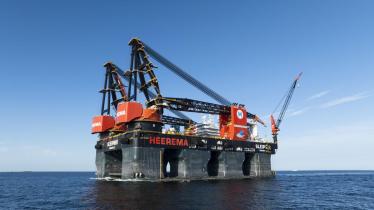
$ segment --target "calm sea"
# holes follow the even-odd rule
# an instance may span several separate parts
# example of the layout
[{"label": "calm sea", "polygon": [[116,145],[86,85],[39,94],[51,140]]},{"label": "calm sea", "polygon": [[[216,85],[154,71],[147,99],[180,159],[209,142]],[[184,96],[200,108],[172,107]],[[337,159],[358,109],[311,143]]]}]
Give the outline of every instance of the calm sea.
[{"label": "calm sea", "polygon": [[94,179],[94,173],[84,172],[59,172],[53,173],[45,172],[15,173],[0,173],[0,209],[144,209],[148,210],[155,209],[207,209],[211,210],[220,209],[315,209],[374,209],[374,171],[310,171],[306,172],[279,172],[275,178],[265,179],[221,181],[202,181],[165,183],[117,182],[99,181]]}]

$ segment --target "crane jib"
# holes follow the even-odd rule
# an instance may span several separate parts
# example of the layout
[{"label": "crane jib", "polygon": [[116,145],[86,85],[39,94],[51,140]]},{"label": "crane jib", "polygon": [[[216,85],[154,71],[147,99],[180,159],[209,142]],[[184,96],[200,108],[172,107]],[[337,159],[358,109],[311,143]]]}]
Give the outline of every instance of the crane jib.
[{"label": "crane jib", "polygon": [[[223,105],[215,105],[210,103],[200,102],[199,103],[209,104],[210,107],[220,107],[220,111],[214,111],[206,112],[211,114],[215,113],[219,113],[223,110],[228,110],[232,103],[215,92],[197,80],[193,78],[193,77],[176,66],[156,52],[151,48],[142,42],[146,52],[151,56],[166,66],[172,71],[183,78],[187,78],[186,82],[187,81],[193,84],[198,84],[199,89],[208,95],[215,99]],[[177,116],[183,119],[192,120],[188,116],[184,115],[181,111],[192,111],[187,109],[175,109],[171,108],[170,111]],[[129,78],[125,76],[125,72],[118,67],[113,64],[116,68],[119,74],[127,81],[129,81]],[[259,118],[254,114],[247,112],[247,118],[252,119],[259,120]],[[153,91],[148,91],[149,96],[155,99],[157,95]],[[138,82],[136,82],[136,88],[139,89],[141,88],[141,84]],[[168,67],[173,66],[173,69]],[[160,58],[163,62],[159,61]],[[190,100],[196,102],[196,100]]]},{"label": "crane jib", "polygon": [[293,82],[289,90],[288,91],[287,96],[283,105],[277,121],[276,126],[278,129],[283,119],[289,105],[295,89],[298,81],[300,78],[302,74],[303,73],[300,73]]},{"label": "crane jib", "polygon": [[218,102],[224,105],[228,106],[232,104],[231,102],[208,87],[177,66],[158,53],[143,42],[142,43],[144,46],[145,51],[152,57],[159,62],[165,66],[171,71],[198,89]]}]

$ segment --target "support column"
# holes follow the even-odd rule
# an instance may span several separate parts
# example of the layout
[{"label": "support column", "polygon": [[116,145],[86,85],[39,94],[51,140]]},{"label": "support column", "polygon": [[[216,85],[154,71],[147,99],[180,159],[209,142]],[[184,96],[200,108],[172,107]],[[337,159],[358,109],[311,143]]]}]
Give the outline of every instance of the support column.
[{"label": "support column", "polygon": [[240,152],[223,152],[220,158],[221,162],[224,162],[224,166],[222,169],[223,176],[226,178],[239,178],[244,177],[243,172],[243,168],[242,170],[244,159],[245,161],[244,153]]},{"label": "support column", "polygon": [[105,166],[106,160],[104,151],[101,149],[96,149],[96,158],[95,162],[96,166],[96,174],[98,178],[103,178],[107,176],[107,174],[105,172]]},{"label": "support column", "polygon": [[182,150],[182,151],[179,157],[178,172],[178,178],[191,179],[193,179],[208,178],[207,165],[210,158],[210,153],[209,151],[187,150]]},{"label": "support column", "polygon": [[274,174],[271,170],[271,154],[261,153],[255,153],[251,161],[251,169],[250,176],[255,177],[269,177],[274,176]]},{"label": "support column", "polygon": [[116,150],[112,151],[109,151],[104,153],[105,155],[105,175],[114,178],[121,178],[122,159],[122,154],[121,150]]},{"label": "support column", "polygon": [[161,165],[162,167],[160,151],[163,149],[156,148],[136,147],[132,146],[122,145],[122,179],[144,178],[145,179],[153,179],[153,180],[162,178],[162,173]]}]

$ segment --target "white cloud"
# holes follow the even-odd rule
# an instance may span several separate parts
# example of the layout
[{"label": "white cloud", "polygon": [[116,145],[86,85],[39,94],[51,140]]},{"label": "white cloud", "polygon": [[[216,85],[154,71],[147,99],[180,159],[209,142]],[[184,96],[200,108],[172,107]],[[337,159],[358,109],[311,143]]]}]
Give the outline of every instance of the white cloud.
[{"label": "white cloud", "polygon": [[343,104],[352,102],[364,99],[369,97],[371,95],[367,92],[362,92],[354,95],[348,96],[347,96],[330,101],[326,103],[321,106],[323,108],[328,108]]},{"label": "white cloud", "polygon": [[57,156],[58,153],[56,151],[49,149],[44,149],[40,152],[45,156]]},{"label": "white cloud", "polygon": [[313,100],[319,98],[320,98],[328,94],[329,92],[330,94],[330,90],[325,90],[327,91],[324,91],[317,93],[313,95],[308,98],[307,97],[307,101]]},{"label": "white cloud", "polygon": [[306,107],[295,111],[290,112],[288,116],[290,117],[300,115],[305,113],[306,112],[312,108],[310,107]]},{"label": "white cloud", "polygon": [[271,157],[274,159],[273,165],[275,169],[288,170],[298,169],[299,170],[372,170],[374,167],[373,161],[362,161],[365,160],[372,160],[374,157],[372,150],[373,143],[371,138],[374,134],[373,126],[372,122],[362,121],[364,122],[352,122],[349,124],[342,123],[337,125],[333,125],[323,128],[295,131],[285,135],[280,138],[280,148],[275,156]]}]

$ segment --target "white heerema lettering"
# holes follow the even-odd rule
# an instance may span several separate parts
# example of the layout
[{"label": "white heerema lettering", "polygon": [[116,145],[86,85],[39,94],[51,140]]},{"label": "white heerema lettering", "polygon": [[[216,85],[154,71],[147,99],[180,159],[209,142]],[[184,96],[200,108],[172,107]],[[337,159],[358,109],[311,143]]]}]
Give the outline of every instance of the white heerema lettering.
[{"label": "white heerema lettering", "polygon": [[123,111],[117,112],[117,117],[118,117],[126,115],[126,111],[125,110]]},{"label": "white heerema lettering", "polygon": [[265,145],[262,145],[256,144],[255,148],[256,146],[256,149],[265,149]]},{"label": "white heerema lettering", "polygon": [[102,125],[102,123],[101,122],[97,122],[92,124],[92,128],[97,127],[101,127]]},{"label": "white heerema lettering", "polygon": [[248,126],[240,125],[234,124],[234,127],[241,128],[248,128]]},{"label": "white heerema lettering", "polygon": [[118,140],[114,140],[116,141],[111,141],[107,143],[108,148],[109,147],[112,147],[118,145]]}]

